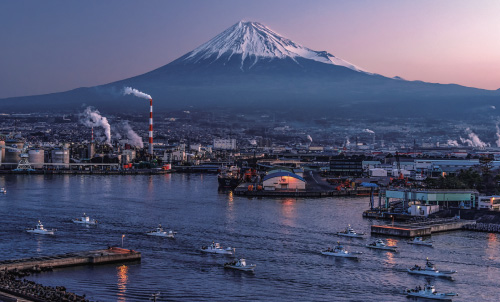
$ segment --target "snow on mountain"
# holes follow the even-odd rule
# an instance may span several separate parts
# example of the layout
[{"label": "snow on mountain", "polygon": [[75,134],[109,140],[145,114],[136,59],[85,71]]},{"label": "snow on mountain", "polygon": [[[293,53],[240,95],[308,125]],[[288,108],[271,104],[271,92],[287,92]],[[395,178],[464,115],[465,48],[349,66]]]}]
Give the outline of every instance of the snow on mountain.
[{"label": "snow on mountain", "polygon": [[281,36],[265,26],[257,22],[246,22],[240,21],[215,37],[197,48],[188,54],[184,60],[188,62],[197,62],[215,57],[215,60],[224,59],[230,60],[233,55],[241,55],[241,69],[245,60],[253,60],[252,65],[258,62],[260,58],[273,59],[277,58],[280,59],[290,58],[296,62],[296,58],[304,58],[324,63],[346,67],[354,71],[372,74],[360,68],[325,51],[315,51],[298,44],[288,39]]}]

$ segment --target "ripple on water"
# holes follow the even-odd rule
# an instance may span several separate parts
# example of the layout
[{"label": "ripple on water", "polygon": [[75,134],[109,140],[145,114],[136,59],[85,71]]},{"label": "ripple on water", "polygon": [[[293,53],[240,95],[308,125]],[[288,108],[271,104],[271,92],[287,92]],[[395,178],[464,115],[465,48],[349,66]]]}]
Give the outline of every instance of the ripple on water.
[{"label": "ripple on water", "polygon": [[[3,218],[0,245],[0,260],[102,248],[108,245],[121,245],[121,235],[125,235],[124,246],[141,251],[144,257],[141,263],[60,269],[30,277],[35,281],[48,285],[64,285],[70,290],[100,301],[145,301],[155,292],[161,292],[161,301],[288,301],[295,300],[318,301],[401,301],[406,299],[400,293],[403,288],[424,284],[426,278],[410,275],[402,270],[406,267],[423,263],[428,256],[441,269],[454,269],[458,271],[454,281],[438,279],[434,281],[439,291],[454,291],[461,295],[453,301],[499,301],[498,280],[500,273],[500,236],[493,234],[466,232],[454,232],[433,235],[434,248],[409,245],[403,239],[393,238],[391,244],[399,245],[400,253],[394,253],[366,249],[364,245],[370,242],[370,236],[363,240],[338,237],[335,233],[350,224],[357,230],[369,234],[372,221],[362,218],[361,213],[368,205],[368,198],[282,199],[248,199],[217,192],[217,180],[215,175],[173,175],[164,176],[72,176],[14,175],[0,176],[0,183],[8,189],[9,194],[0,197],[0,212]],[[213,241],[236,248],[236,254],[257,265],[255,274],[226,270],[221,265],[232,257],[201,254],[198,250]],[[334,245],[339,240],[348,250],[362,252],[359,261],[322,256],[319,252],[323,248]],[[147,237],[144,232],[154,228],[159,223],[178,232],[176,240]],[[25,228],[33,226],[39,218],[47,227],[59,229],[54,236],[37,236],[24,232]],[[80,216],[84,212],[101,221],[98,227],[86,227],[74,224],[69,220]]]}]

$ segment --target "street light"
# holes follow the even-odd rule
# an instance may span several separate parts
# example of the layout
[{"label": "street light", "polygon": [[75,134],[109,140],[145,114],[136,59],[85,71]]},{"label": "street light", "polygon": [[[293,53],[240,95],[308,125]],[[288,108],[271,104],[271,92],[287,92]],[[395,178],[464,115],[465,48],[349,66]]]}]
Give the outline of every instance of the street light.
[{"label": "street light", "polygon": [[121,241],[121,246],[123,249],[123,241],[125,236],[126,235],[122,234]]}]

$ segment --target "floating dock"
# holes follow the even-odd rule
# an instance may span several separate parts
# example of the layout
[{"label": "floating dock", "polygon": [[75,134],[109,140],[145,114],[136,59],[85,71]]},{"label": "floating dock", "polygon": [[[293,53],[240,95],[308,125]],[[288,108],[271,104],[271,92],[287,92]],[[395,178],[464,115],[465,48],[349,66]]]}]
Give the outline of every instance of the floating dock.
[{"label": "floating dock", "polygon": [[111,247],[107,249],[70,253],[52,256],[29,258],[14,260],[8,260],[0,261],[0,271],[23,270],[39,270],[86,265],[94,265],[123,262],[140,261],[141,259],[141,253],[133,250],[114,247]]},{"label": "floating dock", "polygon": [[414,237],[429,236],[434,233],[441,232],[457,230],[461,230],[464,226],[477,223],[474,221],[469,220],[453,219],[437,219],[429,221],[414,223],[403,224],[385,225],[373,225],[371,228],[371,233],[374,234],[394,236],[411,238]]},{"label": "floating dock", "polygon": [[267,191],[263,190],[257,191],[248,191],[247,189],[239,190],[238,188],[234,190],[234,194],[238,196],[259,197],[318,197],[341,196],[354,196],[352,197],[361,196],[367,196],[366,191],[348,190],[350,191],[313,191],[301,190],[297,191],[293,190],[283,190]]}]

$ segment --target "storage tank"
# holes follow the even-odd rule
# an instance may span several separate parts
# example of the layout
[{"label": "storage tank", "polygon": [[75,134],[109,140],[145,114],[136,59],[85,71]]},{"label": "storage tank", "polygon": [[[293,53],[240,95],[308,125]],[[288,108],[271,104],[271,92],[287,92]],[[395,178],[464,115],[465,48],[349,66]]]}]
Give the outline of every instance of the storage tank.
[{"label": "storage tank", "polygon": [[69,168],[69,150],[67,149],[54,149],[51,154],[52,156],[52,163],[57,164],[67,164],[65,165],[59,165],[56,167],[63,168]]},{"label": "storage tank", "polygon": [[28,152],[28,159],[33,169],[34,168],[39,169],[43,168],[43,165],[45,161],[44,155],[44,150],[42,149],[30,149]]},{"label": "storage tank", "polygon": [[4,140],[0,140],[0,164],[4,162],[5,154],[5,148],[1,148],[4,147],[5,147],[5,142]]},{"label": "storage tank", "polygon": [[[14,169],[16,168],[20,160],[20,157],[21,151],[18,151],[10,149],[6,149],[5,151],[5,155],[3,163],[8,163],[11,165],[7,165],[3,167]],[[10,147],[20,149],[20,150],[24,147],[24,142],[20,140],[7,140],[5,143],[6,147]]]}]

